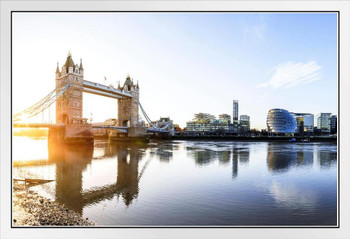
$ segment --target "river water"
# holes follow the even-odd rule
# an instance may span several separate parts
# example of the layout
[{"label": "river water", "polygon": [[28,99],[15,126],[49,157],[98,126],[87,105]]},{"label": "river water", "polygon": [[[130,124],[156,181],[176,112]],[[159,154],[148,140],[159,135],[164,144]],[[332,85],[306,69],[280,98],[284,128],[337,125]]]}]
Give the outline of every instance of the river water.
[{"label": "river water", "polygon": [[30,188],[41,195],[57,201],[95,222],[97,226],[269,226],[310,226],[337,225],[337,147],[335,143],[294,143],[209,141],[152,141],[147,144],[110,143],[106,140],[95,140],[94,147],[81,147],[49,145],[46,137],[38,138],[22,137],[14,136],[13,141],[13,178],[30,178],[51,179],[55,181]]}]

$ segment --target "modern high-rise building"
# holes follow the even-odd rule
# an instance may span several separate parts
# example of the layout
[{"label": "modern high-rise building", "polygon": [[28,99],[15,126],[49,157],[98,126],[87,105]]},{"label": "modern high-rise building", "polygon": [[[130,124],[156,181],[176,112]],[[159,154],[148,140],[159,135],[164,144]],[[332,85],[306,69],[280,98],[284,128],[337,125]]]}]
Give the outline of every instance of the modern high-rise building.
[{"label": "modern high-rise building", "polygon": [[331,113],[321,113],[318,115],[317,122],[317,129],[321,131],[321,133],[330,133],[331,131],[330,123]]},{"label": "modern high-rise building", "polygon": [[250,116],[246,115],[242,115],[240,116],[239,125],[239,129],[240,133],[245,133],[249,131],[250,129]]},{"label": "modern high-rise building", "polygon": [[331,134],[336,134],[337,132],[337,117],[336,115],[332,115],[330,119],[330,128]]},{"label": "modern high-rise building", "polygon": [[238,122],[239,118],[238,119],[239,115],[239,104],[238,100],[233,100],[233,119],[232,117],[233,122]]}]

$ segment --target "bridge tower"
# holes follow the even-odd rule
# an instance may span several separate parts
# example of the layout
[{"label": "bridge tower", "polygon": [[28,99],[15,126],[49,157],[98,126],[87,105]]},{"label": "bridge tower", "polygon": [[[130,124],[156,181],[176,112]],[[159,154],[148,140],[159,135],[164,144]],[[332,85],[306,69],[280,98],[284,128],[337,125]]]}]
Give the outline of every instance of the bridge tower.
[{"label": "bridge tower", "polygon": [[82,63],[82,60],[80,60],[80,65],[75,64],[69,51],[65,64],[62,67],[60,72],[58,63],[57,62],[56,75],[56,92],[58,92],[66,85],[70,82],[70,86],[56,102],[56,123],[73,124],[82,123],[83,109],[83,91],[84,71]]},{"label": "bridge tower", "polygon": [[132,97],[131,98],[127,97],[118,100],[118,126],[124,126],[135,127],[138,125],[139,115],[139,87],[138,83],[134,85],[133,78],[132,80],[128,74],[122,88],[119,84],[117,89],[127,92],[131,93]]}]

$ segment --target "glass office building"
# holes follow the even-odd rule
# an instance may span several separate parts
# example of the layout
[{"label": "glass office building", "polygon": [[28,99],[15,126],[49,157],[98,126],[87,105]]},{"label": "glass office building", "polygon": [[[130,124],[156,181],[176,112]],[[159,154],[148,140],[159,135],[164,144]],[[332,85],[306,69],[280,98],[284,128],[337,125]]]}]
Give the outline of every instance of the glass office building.
[{"label": "glass office building", "polygon": [[297,126],[296,133],[302,134],[303,133],[313,133],[314,129],[314,115],[309,113],[290,113],[293,114],[297,121]]},{"label": "glass office building", "polygon": [[240,116],[239,125],[239,129],[240,133],[246,133],[250,131],[250,116],[246,115],[242,115]]},{"label": "glass office building", "polygon": [[312,114],[305,114],[303,115],[304,119],[304,132],[313,132],[314,130],[314,115]]},{"label": "glass office building", "polygon": [[238,100],[233,100],[233,117],[232,119],[234,123],[235,121],[238,122],[239,118],[238,119],[239,112],[239,108],[238,104],[239,104]]},{"label": "glass office building", "polygon": [[331,129],[330,124],[331,113],[321,113],[318,115],[317,122],[317,128],[323,133],[330,133]]},{"label": "glass office building", "polygon": [[331,134],[336,134],[337,132],[337,117],[336,115],[332,115],[330,119],[330,124]]},{"label": "glass office building", "polygon": [[284,134],[291,133],[295,133],[295,132],[297,128],[297,124],[296,119],[294,115],[288,111],[283,109],[272,109],[268,111],[267,120],[267,124],[268,132],[271,133],[278,133]]}]

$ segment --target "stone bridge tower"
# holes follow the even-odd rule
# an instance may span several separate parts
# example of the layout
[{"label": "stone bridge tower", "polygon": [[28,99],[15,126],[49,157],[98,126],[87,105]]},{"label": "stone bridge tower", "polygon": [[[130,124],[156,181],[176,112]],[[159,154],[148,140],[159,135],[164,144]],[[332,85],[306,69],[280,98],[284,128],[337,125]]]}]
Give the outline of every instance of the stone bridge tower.
[{"label": "stone bridge tower", "polygon": [[132,96],[131,98],[127,97],[118,100],[118,126],[125,126],[134,127],[138,126],[139,116],[139,85],[134,83],[130,76],[128,75],[124,83],[123,87],[118,86],[118,90],[122,90],[125,92],[129,92]]},{"label": "stone bridge tower", "polygon": [[72,57],[69,52],[65,63],[62,67],[61,72],[57,62],[56,77],[56,92],[60,91],[63,87],[70,83],[70,86],[56,102],[56,123],[74,124],[78,123],[82,123],[83,109],[83,90],[84,72],[83,68],[82,61],[80,61],[80,65],[74,63]]}]

